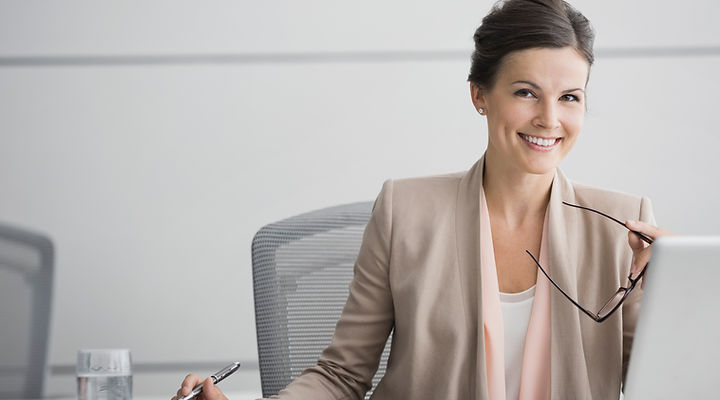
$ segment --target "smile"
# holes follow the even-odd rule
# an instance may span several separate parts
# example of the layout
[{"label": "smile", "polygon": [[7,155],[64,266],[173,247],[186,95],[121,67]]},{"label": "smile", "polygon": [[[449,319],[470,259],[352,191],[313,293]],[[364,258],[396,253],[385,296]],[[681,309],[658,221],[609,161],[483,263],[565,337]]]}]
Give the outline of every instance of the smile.
[{"label": "smile", "polygon": [[531,145],[531,147],[538,150],[542,150],[546,151],[553,148],[560,142],[562,138],[546,138],[536,137],[519,133],[518,133],[522,139],[526,142]]}]

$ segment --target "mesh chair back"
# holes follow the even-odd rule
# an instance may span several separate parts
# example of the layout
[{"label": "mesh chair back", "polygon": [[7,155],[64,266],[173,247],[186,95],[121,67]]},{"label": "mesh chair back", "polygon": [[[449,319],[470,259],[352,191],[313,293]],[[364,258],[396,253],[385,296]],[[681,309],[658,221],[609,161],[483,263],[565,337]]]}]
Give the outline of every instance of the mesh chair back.
[{"label": "mesh chair back", "polygon": [[43,397],[43,392],[47,355],[54,254],[52,242],[42,235],[16,228],[0,224],[0,399],[37,398]]},{"label": "mesh chair back", "polygon": [[[252,245],[254,292],[259,359],[263,396],[267,397],[276,394],[307,368],[315,364],[324,348],[330,344],[335,327],[348,296],[348,287],[353,275],[353,268],[359,249],[365,227],[369,219],[373,202],[363,202],[337,206],[307,213],[267,225],[255,235]],[[385,372],[390,343],[389,339],[382,354],[379,368],[373,380],[373,389]],[[370,397],[372,390],[365,397]]]}]

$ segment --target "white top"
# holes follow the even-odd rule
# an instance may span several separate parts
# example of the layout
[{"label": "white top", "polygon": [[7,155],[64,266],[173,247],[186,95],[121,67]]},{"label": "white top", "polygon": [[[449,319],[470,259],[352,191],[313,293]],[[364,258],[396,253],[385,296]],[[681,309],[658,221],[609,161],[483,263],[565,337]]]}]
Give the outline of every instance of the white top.
[{"label": "white top", "polygon": [[506,400],[517,400],[519,395],[525,340],[532,309],[535,291],[535,285],[530,288],[520,293],[499,293],[500,297],[500,302],[504,328],[504,350],[505,372]]}]

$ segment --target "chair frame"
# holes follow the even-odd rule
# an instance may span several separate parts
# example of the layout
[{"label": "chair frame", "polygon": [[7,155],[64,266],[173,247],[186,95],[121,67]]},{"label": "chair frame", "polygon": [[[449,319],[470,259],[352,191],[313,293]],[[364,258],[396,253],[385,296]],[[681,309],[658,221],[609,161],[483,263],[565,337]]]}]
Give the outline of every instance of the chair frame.
[{"label": "chair frame", "polygon": [[[34,286],[32,303],[32,330],[30,339],[32,344],[27,365],[25,388],[21,392],[22,398],[43,398],[48,368],[47,364],[49,340],[54,272],[55,251],[52,241],[46,236],[24,229],[0,223],[0,238],[37,249],[40,255],[40,269],[35,273],[26,277]],[[22,272],[18,267],[17,271]]]}]

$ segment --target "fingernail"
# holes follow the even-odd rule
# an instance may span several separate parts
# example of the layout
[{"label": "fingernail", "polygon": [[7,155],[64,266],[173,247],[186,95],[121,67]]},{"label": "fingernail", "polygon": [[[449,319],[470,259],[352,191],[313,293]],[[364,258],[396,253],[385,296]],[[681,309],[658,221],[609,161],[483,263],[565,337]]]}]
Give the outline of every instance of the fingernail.
[{"label": "fingernail", "polygon": [[629,225],[636,226],[637,222],[638,221],[632,220],[628,220],[627,223]]}]

